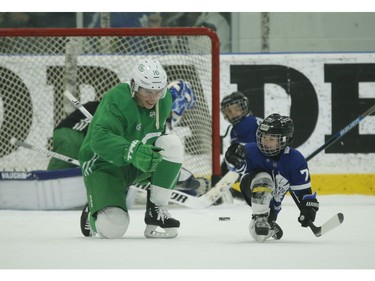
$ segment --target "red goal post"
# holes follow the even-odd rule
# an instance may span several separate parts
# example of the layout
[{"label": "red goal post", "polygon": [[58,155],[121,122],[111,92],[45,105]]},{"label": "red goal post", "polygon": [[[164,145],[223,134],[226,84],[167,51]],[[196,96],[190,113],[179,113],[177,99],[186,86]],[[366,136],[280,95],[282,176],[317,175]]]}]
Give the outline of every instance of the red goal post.
[{"label": "red goal post", "polygon": [[43,156],[8,143],[12,137],[51,150],[51,140],[53,129],[64,117],[75,108],[63,96],[64,89],[69,89],[82,103],[92,100],[99,100],[105,92],[118,83],[128,81],[131,70],[137,60],[146,56],[156,58],[162,63],[168,75],[168,82],[178,79],[189,81],[197,98],[196,106],[185,114],[180,125],[175,131],[185,145],[185,154],[184,167],[193,172],[194,176],[213,177],[214,182],[220,175],[220,130],[219,41],[216,33],[209,29],[195,27],[191,28],[138,28],[46,29],[0,29],[0,169],[5,171],[14,170],[44,170],[47,166],[48,160]]}]

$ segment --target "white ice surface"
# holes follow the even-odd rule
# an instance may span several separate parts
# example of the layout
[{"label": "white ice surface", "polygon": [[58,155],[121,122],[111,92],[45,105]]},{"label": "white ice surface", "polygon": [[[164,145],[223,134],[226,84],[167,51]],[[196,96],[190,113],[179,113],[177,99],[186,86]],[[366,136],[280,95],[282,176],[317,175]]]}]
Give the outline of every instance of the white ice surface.
[{"label": "white ice surface", "polygon": [[[81,235],[79,225],[80,211],[0,211],[0,269],[215,269],[339,269],[375,269],[375,196],[349,195],[319,196],[320,208],[315,223],[318,227],[338,212],[342,212],[345,217],[343,224],[320,238],[315,237],[309,228],[302,228],[297,221],[298,211],[290,197],[285,198],[278,222],[285,232],[283,238],[278,241],[271,239],[262,244],[253,241],[248,231],[251,210],[244,202],[235,200],[234,204],[224,204],[201,210],[194,210],[172,205],[169,209],[173,216],[182,222],[177,239],[147,239],[143,236],[144,226],[144,208],[140,206],[130,210],[130,225],[123,239],[109,240],[97,238],[86,238]],[[230,221],[218,221],[221,216],[230,217]]]}]

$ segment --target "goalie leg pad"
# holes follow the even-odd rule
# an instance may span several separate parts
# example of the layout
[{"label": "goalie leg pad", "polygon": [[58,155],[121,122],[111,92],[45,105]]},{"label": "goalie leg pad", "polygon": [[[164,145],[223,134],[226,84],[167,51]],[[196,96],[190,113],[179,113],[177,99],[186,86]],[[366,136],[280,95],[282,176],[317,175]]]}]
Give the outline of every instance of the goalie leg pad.
[{"label": "goalie leg pad", "polygon": [[122,209],[118,207],[108,207],[98,212],[96,222],[95,220],[96,232],[103,238],[114,239],[118,239],[123,237],[123,236],[127,230],[130,220],[128,212],[127,212]]}]

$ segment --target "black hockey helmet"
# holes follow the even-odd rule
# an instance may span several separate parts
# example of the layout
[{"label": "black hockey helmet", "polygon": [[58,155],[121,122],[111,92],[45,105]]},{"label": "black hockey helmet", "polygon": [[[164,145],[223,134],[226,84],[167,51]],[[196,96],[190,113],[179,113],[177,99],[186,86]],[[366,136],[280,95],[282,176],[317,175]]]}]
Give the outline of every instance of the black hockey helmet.
[{"label": "black hockey helmet", "polygon": [[[294,125],[292,119],[288,116],[283,116],[277,113],[273,113],[265,118],[260,124],[257,130],[256,135],[257,145],[264,155],[269,156],[275,156],[279,154],[287,145],[291,144],[293,137],[294,129]],[[277,145],[271,145],[270,143],[266,143],[265,135],[271,137],[269,138],[277,141]],[[265,140],[261,139],[265,138]]]},{"label": "black hockey helmet", "polygon": [[221,103],[221,111],[224,116],[225,119],[233,125],[238,123],[239,122],[250,113],[248,106],[248,100],[246,96],[242,93],[240,92],[234,92],[229,95],[223,98],[222,102]]}]

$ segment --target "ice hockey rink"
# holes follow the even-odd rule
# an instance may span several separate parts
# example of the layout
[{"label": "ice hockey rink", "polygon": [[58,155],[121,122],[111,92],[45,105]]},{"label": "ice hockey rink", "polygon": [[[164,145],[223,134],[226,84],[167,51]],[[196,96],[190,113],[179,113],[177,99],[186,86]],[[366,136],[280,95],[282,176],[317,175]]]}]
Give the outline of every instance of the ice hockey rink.
[{"label": "ice hockey rink", "polygon": [[[80,210],[60,211],[20,211],[0,210],[0,269],[189,269],[206,269],[210,270],[227,269],[329,269],[337,270],[350,269],[375,269],[375,263],[375,197],[360,195],[327,195],[319,197],[320,207],[315,223],[318,227],[338,212],[342,212],[345,217],[343,224],[321,237],[315,237],[310,228],[302,228],[297,221],[298,211],[290,196],[285,198],[278,221],[284,232],[283,238],[278,241],[272,239],[262,243],[253,242],[248,231],[251,210],[243,201],[235,200],[233,204],[223,204],[200,210],[190,209],[172,205],[169,210],[173,216],[182,222],[177,239],[146,239],[143,234],[144,228],[144,206],[136,206],[130,210],[130,225],[123,239],[111,240],[96,238],[86,238],[81,235],[79,224]],[[220,221],[218,217],[230,217],[229,221]]]}]

